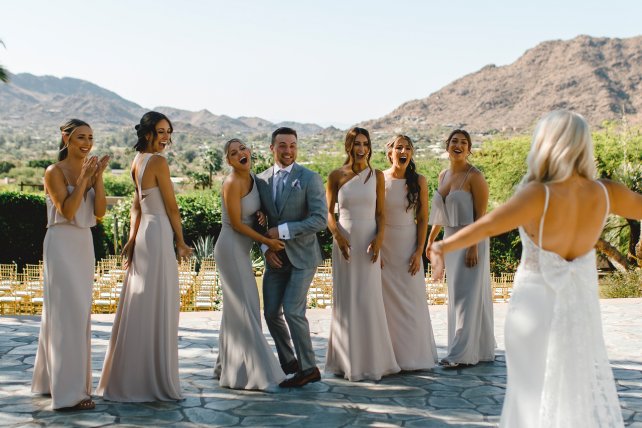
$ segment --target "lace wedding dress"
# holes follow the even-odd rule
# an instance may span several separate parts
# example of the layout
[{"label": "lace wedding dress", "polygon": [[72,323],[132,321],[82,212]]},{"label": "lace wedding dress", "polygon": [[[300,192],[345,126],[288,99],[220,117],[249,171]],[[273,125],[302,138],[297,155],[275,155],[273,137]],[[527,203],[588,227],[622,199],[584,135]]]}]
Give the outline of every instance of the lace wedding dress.
[{"label": "lace wedding dress", "polygon": [[[597,273],[594,249],[570,262],[555,253],[544,250],[534,243],[525,231],[520,227],[523,248],[522,259],[515,278],[515,288],[511,298],[505,325],[505,336],[508,382],[500,426],[505,427],[539,427],[543,428],[594,427],[622,427],[623,422],[614,380],[603,340],[598,293]],[[539,229],[539,244],[541,245],[544,220],[549,200],[549,191],[546,187],[546,202]],[[608,193],[603,184],[598,182],[606,193],[608,214]]]}]

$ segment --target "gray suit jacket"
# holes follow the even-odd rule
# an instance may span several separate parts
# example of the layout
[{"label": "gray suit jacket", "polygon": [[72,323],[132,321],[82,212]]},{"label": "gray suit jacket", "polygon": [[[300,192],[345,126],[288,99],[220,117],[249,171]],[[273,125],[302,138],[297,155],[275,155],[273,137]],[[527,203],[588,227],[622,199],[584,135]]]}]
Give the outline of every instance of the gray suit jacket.
[{"label": "gray suit jacket", "polygon": [[284,203],[280,212],[277,211],[273,198],[273,166],[258,175],[256,180],[262,207],[268,218],[268,227],[274,227],[287,222],[291,239],[285,240],[285,251],[293,266],[300,269],[314,268],[320,264],[322,260],[320,249],[315,233],[327,227],[327,206],[323,184],[321,177],[316,173],[295,163],[287,179],[283,192]]}]

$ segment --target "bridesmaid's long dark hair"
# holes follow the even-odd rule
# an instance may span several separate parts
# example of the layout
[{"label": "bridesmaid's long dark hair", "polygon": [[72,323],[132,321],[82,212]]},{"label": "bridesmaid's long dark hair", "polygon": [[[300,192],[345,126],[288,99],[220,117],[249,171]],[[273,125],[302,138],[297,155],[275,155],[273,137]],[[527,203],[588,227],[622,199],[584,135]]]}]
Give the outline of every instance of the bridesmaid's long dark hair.
[{"label": "bridesmaid's long dark hair", "polygon": [[[87,126],[91,128],[89,124],[79,119],[71,119],[66,122],[62,124],[59,128],[62,134],[66,134],[70,137],[75,131],[78,127],[83,126]],[[66,143],[65,145],[64,139],[61,137],[58,156],[58,161],[64,160],[68,155],[68,148]]]},{"label": "bridesmaid's long dark hair", "polygon": [[[406,211],[410,210],[412,207],[416,210],[421,209],[421,202],[419,197],[420,189],[418,181],[419,177],[418,173],[416,171],[416,166],[412,158],[411,158],[406,169],[404,178],[406,179],[407,195],[408,204]],[[392,163],[391,153],[396,143],[400,140],[405,140],[410,145],[414,153],[414,145],[411,139],[405,135],[398,134],[389,141],[386,145],[388,160]]]},{"label": "bridesmaid's long dark hair", "polygon": [[[170,133],[169,144],[172,144],[171,134],[173,131],[173,125],[167,116],[161,113],[155,111],[151,111],[144,114],[140,120],[140,123],[135,126],[135,131],[136,129],[138,139],[134,147],[136,151],[140,152],[144,151],[148,144],[153,142],[158,135],[155,128],[157,123],[162,120],[166,120],[170,127]],[[148,140],[147,136],[151,134],[151,140]]]}]

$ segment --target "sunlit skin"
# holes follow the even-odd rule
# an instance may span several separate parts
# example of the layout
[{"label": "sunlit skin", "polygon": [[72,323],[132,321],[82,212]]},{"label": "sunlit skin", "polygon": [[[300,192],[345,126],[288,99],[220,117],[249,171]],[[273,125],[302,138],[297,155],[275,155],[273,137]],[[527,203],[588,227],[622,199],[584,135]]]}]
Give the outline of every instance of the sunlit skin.
[{"label": "sunlit skin", "polygon": [[[368,167],[368,155],[371,149],[368,139],[364,134],[358,134],[350,150],[350,161],[345,165],[331,172],[326,187],[326,199],[328,203],[328,227],[337,243],[343,257],[349,262],[351,248],[349,240],[341,233],[333,210],[338,200],[339,189],[346,183]],[[375,215],[377,226],[377,232],[366,251],[370,254],[371,260],[374,264],[378,259],[380,250],[384,235],[384,208],[385,186],[384,177],[382,171],[374,170],[374,174],[370,179],[376,178],[376,206]]]},{"label": "sunlit skin", "polygon": [[[458,133],[451,136],[446,149],[449,156],[450,164],[449,169],[442,171],[439,176],[439,183],[438,192],[444,199],[453,191],[463,191],[471,193],[473,200],[474,217],[475,221],[485,215],[487,207],[489,192],[488,186],[482,174],[469,163],[467,158],[470,154],[470,144],[464,134]],[[465,257],[465,266],[472,267],[478,264],[478,248],[476,243],[467,249]],[[440,225],[435,225],[431,228],[426,249],[426,256],[429,257],[431,247],[441,229]]]},{"label": "sunlit skin", "polygon": [[[417,274],[422,266],[422,256],[426,239],[428,224],[428,187],[426,179],[423,175],[419,175],[418,179],[419,189],[419,204],[415,208],[415,216],[417,228],[417,246],[415,251],[410,257],[408,270],[413,276]],[[391,163],[391,167],[383,172],[385,177],[399,179],[405,178],[406,171],[412,157],[414,149],[410,143],[404,138],[398,138],[387,153],[388,159]],[[384,268],[383,259],[380,265]]]},{"label": "sunlit skin", "polygon": [[[152,156],[148,162],[140,183],[143,190],[158,187],[175,236],[177,253],[180,259],[189,258],[194,251],[184,241],[180,215],[174,191],[173,183],[171,182],[169,166],[166,159],[162,156]],[[148,143],[142,153],[162,153],[169,143],[172,131],[168,121],[162,118],[155,126],[157,136],[152,140],[154,134],[150,133],[146,136]],[[132,204],[130,222],[134,227],[130,227],[130,234],[128,242],[124,246],[122,252],[125,259],[124,266],[129,267],[134,253],[135,241],[141,218],[140,197],[135,197]],[[138,164],[133,160],[131,168],[133,177],[137,177]],[[135,178],[136,191],[138,194],[138,187]]]},{"label": "sunlit skin", "polygon": [[232,168],[232,172],[226,177],[223,183],[223,198],[230,222],[232,227],[236,232],[241,233],[260,243],[267,245],[271,251],[279,251],[285,248],[283,241],[276,239],[272,239],[257,232],[251,227],[242,222],[242,210],[241,199],[248,194],[252,190],[253,180],[250,173],[251,167],[251,153],[249,148],[240,142],[233,142],[229,145],[226,158],[228,163]]},{"label": "sunlit skin", "polygon": [[[298,148],[297,145],[297,138],[295,135],[287,134],[277,134],[274,138],[274,143],[270,145],[270,149],[273,154],[275,163],[281,168],[285,168],[293,164],[296,160]],[[277,253],[268,249],[265,253],[266,260],[273,268],[278,268],[282,267],[282,262]],[[279,235],[278,231],[278,227],[271,227],[266,233],[267,238],[278,239]]]},{"label": "sunlit skin", "polygon": [[[67,219],[72,221],[87,191],[93,187],[95,192],[94,209],[94,215],[99,218],[105,215],[106,209],[106,201],[103,180],[103,173],[109,162],[109,156],[105,155],[100,160],[95,156],[88,156],[93,146],[93,130],[88,126],[79,126],[70,133],[62,132],[62,139],[67,148],[68,156],[63,160],[48,167],[45,173],[45,188],[57,210]],[[73,186],[73,190],[69,193],[66,184]],[[67,184],[65,176],[69,180]]]}]

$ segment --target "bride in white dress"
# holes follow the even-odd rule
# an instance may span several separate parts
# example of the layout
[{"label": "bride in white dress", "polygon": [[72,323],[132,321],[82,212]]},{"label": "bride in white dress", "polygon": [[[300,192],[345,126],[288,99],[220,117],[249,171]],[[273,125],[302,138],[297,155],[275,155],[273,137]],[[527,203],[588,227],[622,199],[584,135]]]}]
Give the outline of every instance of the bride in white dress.
[{"label": "bride in white dress", "polygon": [[431,255],[436,277],[443,275],[443,255],[459,248],[464,248],[489,236],[495,236],[519,226],[523,244],[522,259],[515,278],[515,285],[505,324],[506,359],[508,379],[500,427],[621,427],[623,422],[615,384],[603,340],[598,295],[597,273],[594,247],[600,235],[607,215],[611,213],[630,218],[642,217],[642,196],[615,182],[606,180],[594,181],[596,172],[589,126],[580,114],[559,110],[548,114],[537,124],[527,161],[528,170],[516,194],[506,203],[454,235],[432,246]]}]

